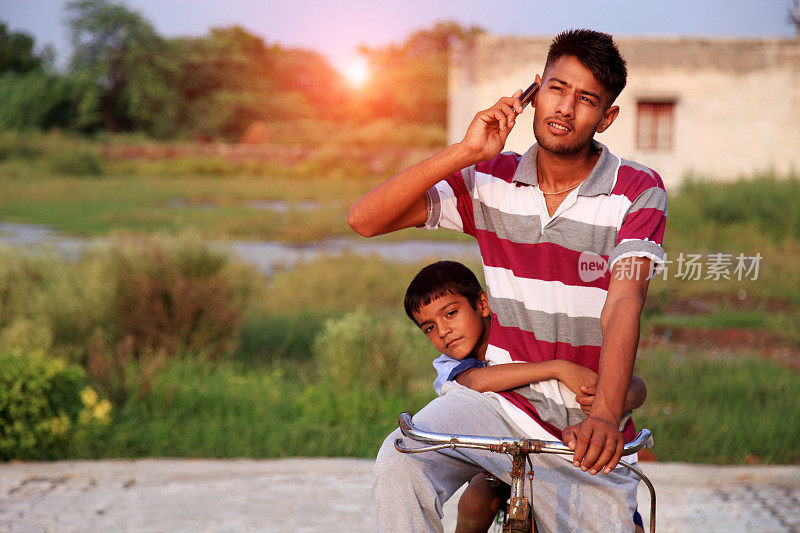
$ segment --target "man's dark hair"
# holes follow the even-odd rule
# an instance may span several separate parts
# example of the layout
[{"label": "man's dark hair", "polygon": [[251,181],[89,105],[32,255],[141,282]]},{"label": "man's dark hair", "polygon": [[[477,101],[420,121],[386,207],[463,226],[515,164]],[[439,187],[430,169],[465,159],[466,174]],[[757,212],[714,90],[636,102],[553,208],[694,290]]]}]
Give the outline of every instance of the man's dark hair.
[{"label": "man's dark hair", "polygon": [[483,289],[475,275],[470,269],[460,263],[452,261],[439,261],[423,268],[412,280],[405,294],[404,301],[405,310],[410,319],[416,323],[413,313],[419,311],[422,306],[429,304],[433,300],[449,293],[466,297],[473,309],[477,309],[480,296]]},{"label": "man's dark hair", "polygon": [[608,90],[610,98],[606,105],[610,106],[626,85],[627,71],[626,64],[610,34],[586,29],[572,29],[558,34],[551,43],[546,60],[545,70],[563,56],[574,56],[593,74],[594,78]]}]

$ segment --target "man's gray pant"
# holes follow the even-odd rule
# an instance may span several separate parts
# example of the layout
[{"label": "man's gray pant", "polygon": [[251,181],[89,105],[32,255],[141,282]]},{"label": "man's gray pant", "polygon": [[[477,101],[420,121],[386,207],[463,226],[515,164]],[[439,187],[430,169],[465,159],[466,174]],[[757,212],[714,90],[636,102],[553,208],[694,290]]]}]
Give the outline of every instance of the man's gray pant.
[{"label": "man's gray pant", "polygon": [[[509,484],[511,461],[506,455],[470,449],[444,450],[406,455],[395,450],[394,441],[402,436],[398,428],[386,438],[378,454],[375,465],[372,493],[379,530],[383,532],[404,532],[442,531],[441,517],[443,505],[457,489],[477,473],[486,470]],[[636,505],[637,477],[623,467],[619,467],[610,474],[589,475],[559,456],[531,453],[534,473],[532,499],[540,532],[623,532],[631,532],[634,528],[632,518]],[[520,437],[522,433],[502,416],[497,399],[457,385],[431,402],[412,418],[419,429],[443,433]],[[405,447],[422,446],[404,437]],[[530,499],[528,484],[526,479],[526,496]]]}]

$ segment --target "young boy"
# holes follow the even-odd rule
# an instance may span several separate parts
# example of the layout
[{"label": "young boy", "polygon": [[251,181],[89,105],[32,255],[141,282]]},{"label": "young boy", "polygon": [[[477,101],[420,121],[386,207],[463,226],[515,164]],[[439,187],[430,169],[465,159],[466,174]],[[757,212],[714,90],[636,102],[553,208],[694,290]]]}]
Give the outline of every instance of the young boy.
[{"label": "young boy", "polygon": [[[441,261],[424,267],[412,281],[405,294],[404,305],[406,313],[418,326],[442,355],[432,362],[438,374],[433,386],[439,396],[453,387],[451,381],[481,392],[495,392],[514,389],[528,398],[544,421],[558,428],[569,426],[587,416],[593,403],[597,374],[590,369],[565,360],[556,360],[487,366],[485,356],[490,330],[490,311],[487,296],[472,271],[458,262]],[[491,525],[497,512],[509,496],[510,487],[483,472],[473,477],[459,502],[457,532],[486,531]],[[626,398],[625,409],[629,412],[643,404],[646,394],[644,382],[634,375]],[[641,518],[637,511],[633,518],[640,532]],[[564,401],[556,403],[547,400],[556,395]]]}]

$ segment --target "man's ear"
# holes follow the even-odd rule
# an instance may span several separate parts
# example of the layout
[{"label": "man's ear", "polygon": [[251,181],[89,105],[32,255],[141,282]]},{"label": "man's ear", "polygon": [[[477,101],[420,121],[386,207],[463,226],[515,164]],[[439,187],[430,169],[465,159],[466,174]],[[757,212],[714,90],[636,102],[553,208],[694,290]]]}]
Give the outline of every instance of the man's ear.
[{"label": "man's ear", "polygon": [[596,133],[601,133],[610,127],[619,114],[620,109],[617,105],[609,107],[604,113],[603,116],[595,129]]},{"label": "man's ear", "polygon": [[491,313],[488,302],[488,297],[485,291],[481,291],[479,298],[478,305],[478,311],[480,312],[482,317],[490,317]]},{"label": "man's ear", "polygon": [[534,81],[539,84],[539,89],[531,102],[531,107],[536,107],[537,99],[538,99],[538,95],[541,91],[542,80],[541,75],[537,74]]}]

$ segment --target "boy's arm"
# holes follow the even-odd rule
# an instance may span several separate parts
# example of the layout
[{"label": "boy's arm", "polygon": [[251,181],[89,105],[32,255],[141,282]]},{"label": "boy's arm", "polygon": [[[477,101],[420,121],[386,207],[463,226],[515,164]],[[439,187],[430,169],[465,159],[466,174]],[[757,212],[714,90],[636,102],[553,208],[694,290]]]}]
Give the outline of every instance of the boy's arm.
[{"label": "boy's arm", "polygon": [[550,360],[552,361],[513,363],[494,365],[481,368],[471,368],[459,374],[455,379],[459,384],[480,392],[498,392],[508,390],[527,385],[531,383],[551,379],[557,379],[565,383],[569,388],[578,390],[581,385],[590,385],[596,383],[596,374],[589,369],[563,360]]},{"label": "boy's arm", "polygon": [[631,377],[631,381],[624,405],[624,409],[629,412],[641,407],[644,403],[647,396],[647,391],[645,383],[642,379],[635,375]]},{"label": "boy's arm", "polygon": [[[630,385],[624,401],[623,408],[624,412],[630,412],[640,407],[644,402],[647,396],[647,390],[644,381],[636,375],[632,376]],[[576,396],[576,400],[579,404],[584,412],[590,414],[591,410],[597,390],[597,386],[582,386],[580,393]]]},{"label": "boy's arm", "polygon": [[351,206],[348,217],[348,223],[359,234],[369,237],[424,224],[427,218],[427,208],[424,194],[435,184],[453,173],[478,162],[491,159],[499,155],[515,122],[516,115],[523,110],[518,98],[522,91],[518,91],[511,97],[501,98],[494,106],[478,113],[468,128],[464,139],[433,156],[399,173],[370,191]]}]

